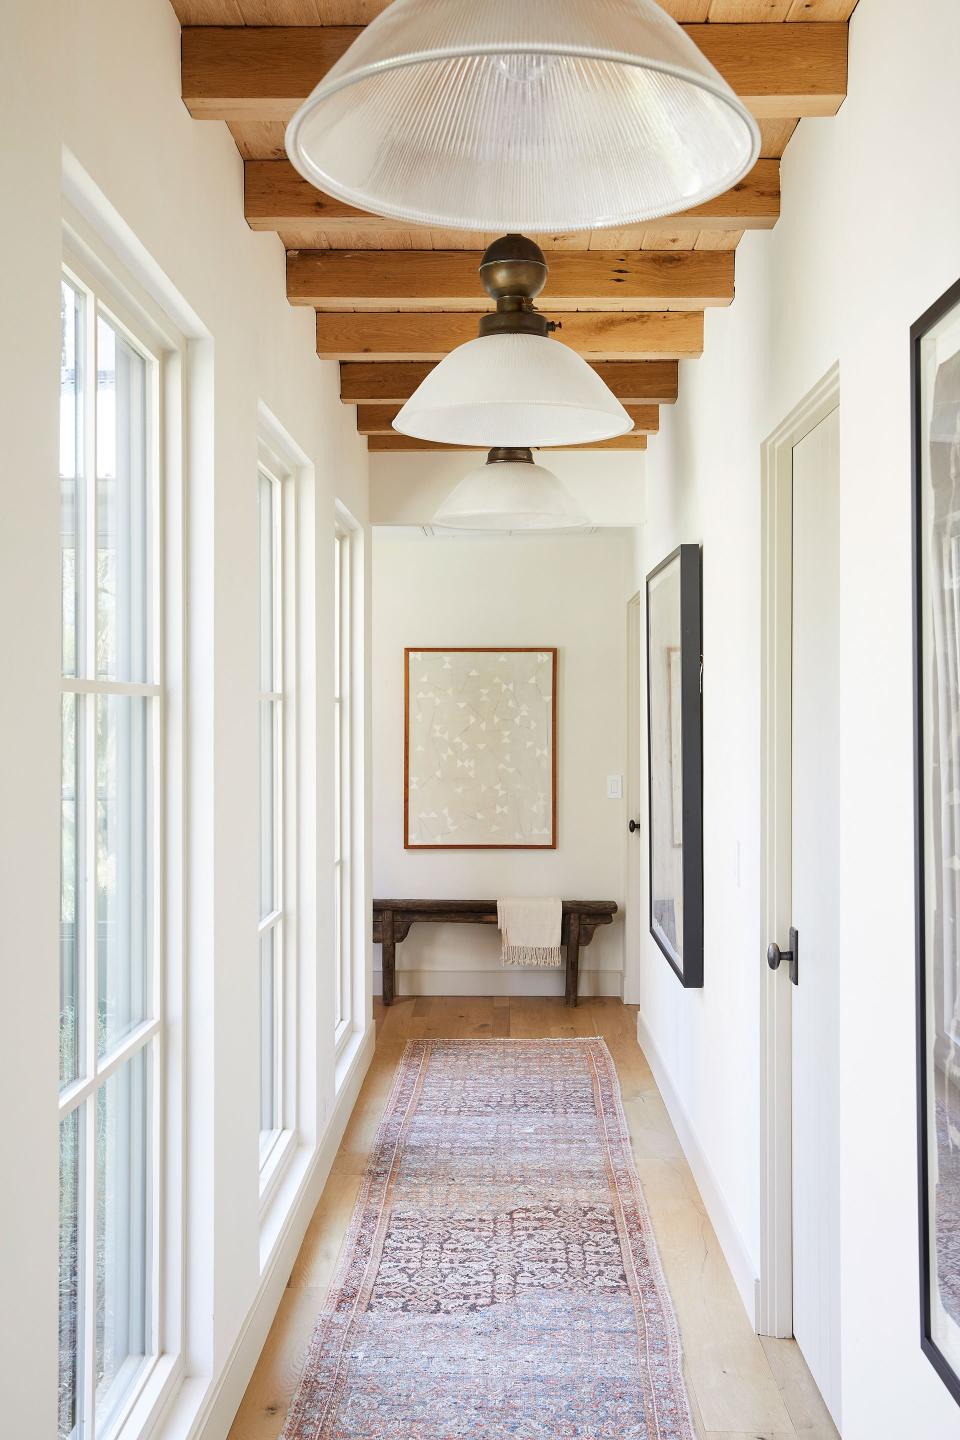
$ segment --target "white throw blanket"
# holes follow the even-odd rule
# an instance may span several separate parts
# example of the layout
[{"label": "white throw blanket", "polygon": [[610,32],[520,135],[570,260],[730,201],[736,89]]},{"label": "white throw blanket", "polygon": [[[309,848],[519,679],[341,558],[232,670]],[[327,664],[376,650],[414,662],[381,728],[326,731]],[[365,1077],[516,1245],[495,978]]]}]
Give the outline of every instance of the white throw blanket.
[{"label": "white throw blanket", "polygon": [[561,935],[562,903],[559,898],[535,899],[498,899],[498,921],[502,943],[502,964],[513,966],[551,967],[562,965]]}]

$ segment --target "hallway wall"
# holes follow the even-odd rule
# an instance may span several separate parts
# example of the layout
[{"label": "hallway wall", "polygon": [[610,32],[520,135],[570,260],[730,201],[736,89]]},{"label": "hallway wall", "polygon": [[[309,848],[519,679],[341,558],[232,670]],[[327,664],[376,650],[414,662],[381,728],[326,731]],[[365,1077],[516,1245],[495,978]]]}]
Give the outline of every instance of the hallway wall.
[{"label": "hallway wall", "polygon": [[[624,773],[626,716],[624,580],[629,536],[620,530],[585,536],[540,538],[396,539],[387,528],[374,531],[373,668],[374,892],[381,896],[492,898],[504,895],[552,895],[623,902],[625,801],[606,799],[606,776]],[[403,647],[497,645],[559,647],[558,772],[558,848],[553,851],[493,850],[405,851],[403,847]],[[397,951],[398,993],[479,994],[562,994],[560,971],[505,971],[500,963],[497,931],[488,927],[416,925]],[[600,929],[580,959],[582,993],[621,994],[622,919]],[[379,947],[375,947],[375,990],[379,992]]]},{"label": "hallway wall", "polygon": [[[172,1044],[186,1044],[191,1084],[182,1112],[189,1134],[184,1175],[170,1174],[170,1195],[184,1187],[188,1239],[185,1350],[170,1384],[183,1381],[162,1434],[224,1436],[279,1298],[329,1158],[338,1144],[332,1014],[332,738],[333,524],[335,496],[367,523],[367,456],[351,411],[340,404],[337,366],[316,359],[313,314],[287,305],[283,251],[276,236],[251,233],[244,220],[242,163],[226,125],[193,121],[180,100],[180,28],[167,0],[7,0],[0,57],[4,141],[0,163],[6,222],[0,229],[0,369],[5,457],[0,556],[4,683],[0,697],[0,885],[5,921],[2,954],[8,1008],[0,1070],[6,1105],[7,1182],[0,1189],[0,1233],[4,1242],[0,1359],[4,1433],[27,1439],[57,1434],[57,1179],[60,567],[57,459],[60,270],[64,189],[138,283],[168,310],[189,339],[195,403],[189,416],[190,742],[188,1016],[169,1013]],[[316,818],[313,850],[317,966],[305,962],[300,1000],[305,1056],[302,1129],[281,1185],[261,1215],[258,1195],[257,688],[257,407],[262,400],[304,453],[314,475],[317,576],[315,657],[318,771],[303,799]],[[370,1055],[358,1036],[355,1072]],[[180,1281],[173,1276],[165,1293],[175,1302]]]},{"label": "hallway wall", "polygon": [[849,96],[835,120],[803,120],[782,165],[783,215],[772,234],[747,234],[737,252],[737,296],[731,310],[708,312],[705,357],[682,367],[679,405],[662,411],[663,432],[647,453],[647,516],[636,565],[637,580],[680,541],[702,541],[704,574],[705,987],[684,993],[649,939],[641,957],[641,1016],[713,1183],[713,1217],[748,1282],[759,1270],[759,987],[767,936],[760,931],[760,445],[838,359],[841,388],[841,668],[841,1022],[843,1429],[845,1440],[949,1440],[960,1423],[957,1408],[919,1348],[915,1091],[909,326],[960,275],[960,177],[949,142],[960,122],[960,14],[953,0],[908,7],[896,0],[861,0],[851,22]]}]

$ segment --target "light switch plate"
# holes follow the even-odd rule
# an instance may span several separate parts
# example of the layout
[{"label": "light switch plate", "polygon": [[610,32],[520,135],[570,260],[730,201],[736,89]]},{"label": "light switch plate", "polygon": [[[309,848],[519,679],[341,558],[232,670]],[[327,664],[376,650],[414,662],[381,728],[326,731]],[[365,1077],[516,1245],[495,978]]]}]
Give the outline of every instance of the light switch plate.
[{"label": "light switch plate", "polygon": [[607,780],[607,798],[612,799],[622,799],[623,795],[623,779],[622,775],[608,775]]}]

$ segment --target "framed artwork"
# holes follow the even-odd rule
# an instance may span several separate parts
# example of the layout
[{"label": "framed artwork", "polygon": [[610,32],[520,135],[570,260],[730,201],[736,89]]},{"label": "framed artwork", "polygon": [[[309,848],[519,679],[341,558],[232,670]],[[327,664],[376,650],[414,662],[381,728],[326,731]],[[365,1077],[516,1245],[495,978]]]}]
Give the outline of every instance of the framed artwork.
[{"label": "framed artwork", "polygon": [[519,848],[552,849],[557,843],[557,648],[428,648],[405,649],[404,844],[407,849]]},{"label": "framed artwork", "polygon": [[648,802],[650,933],[685,988],[703,985],[703,929],[701,640],[701,562],[699,545],[683,545],[656,567],[646,578],[647,634]]},{"label": "framed artwork", "polygon": [[911,329],[911,374],[913,413],[913,462],[916,929],[921,1346],[956,1400],[960,1403],[960,283],[956,284]]}]

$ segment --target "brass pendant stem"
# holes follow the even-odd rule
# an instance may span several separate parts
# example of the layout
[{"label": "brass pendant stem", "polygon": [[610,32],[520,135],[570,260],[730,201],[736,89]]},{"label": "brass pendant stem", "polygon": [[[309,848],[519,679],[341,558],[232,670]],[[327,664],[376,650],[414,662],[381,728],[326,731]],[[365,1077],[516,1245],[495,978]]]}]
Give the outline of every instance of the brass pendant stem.
[{"label": "brass pendant stem", "polygon": [[509,234],[492,243],[484,253],[479,269],[482,282],[487,292],[496,302],[496,311],[482,316],[479,327],[480,336],[519,333],[546,336],[553,325],[534,308],[533,302],[546,283],[548,269],[542,250],[531,240],[518,234]]}]

